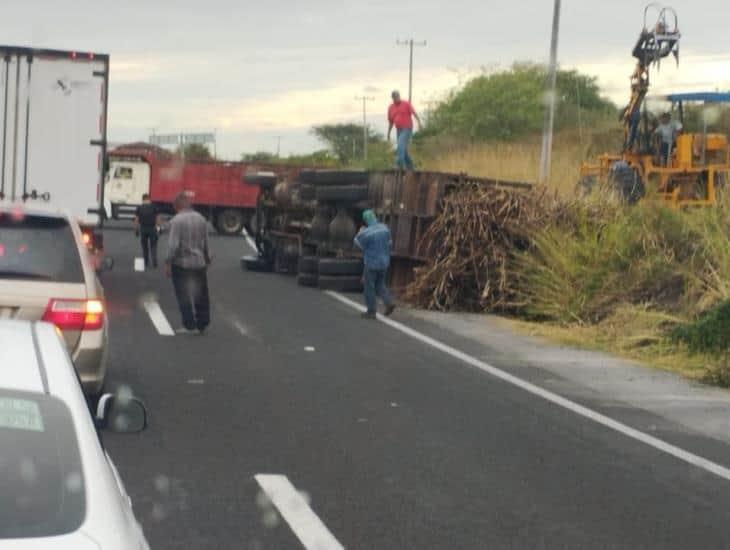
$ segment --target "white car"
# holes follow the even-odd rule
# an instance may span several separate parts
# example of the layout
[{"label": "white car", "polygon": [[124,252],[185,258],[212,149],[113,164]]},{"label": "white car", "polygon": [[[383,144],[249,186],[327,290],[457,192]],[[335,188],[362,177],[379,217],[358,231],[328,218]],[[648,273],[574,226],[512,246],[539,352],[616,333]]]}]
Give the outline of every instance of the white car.
[{"label": "white car", "polygon": [[136,432],[146,428],[147,418],[143,404],[130,396],[105,394],[100,397],[96,417],[91,415],[78,378],[59,330],[50,323],[7,320],[0,320],[0,549],[143,550],[149,547],[116,468],[102,446],[97,427],[119,432]]}]

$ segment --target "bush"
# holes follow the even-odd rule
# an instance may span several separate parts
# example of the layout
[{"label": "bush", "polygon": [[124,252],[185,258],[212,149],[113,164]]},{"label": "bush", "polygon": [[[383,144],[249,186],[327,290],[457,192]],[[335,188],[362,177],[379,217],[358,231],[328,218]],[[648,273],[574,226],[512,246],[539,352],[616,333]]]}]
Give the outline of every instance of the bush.
[{"label": "bush", "polygon": [[675,342],[681,342],[687,345],[690,351],[694,353],[730,353],[730,300],[726,300],[703,314],[695,321],[675,328],[670,335]]}]

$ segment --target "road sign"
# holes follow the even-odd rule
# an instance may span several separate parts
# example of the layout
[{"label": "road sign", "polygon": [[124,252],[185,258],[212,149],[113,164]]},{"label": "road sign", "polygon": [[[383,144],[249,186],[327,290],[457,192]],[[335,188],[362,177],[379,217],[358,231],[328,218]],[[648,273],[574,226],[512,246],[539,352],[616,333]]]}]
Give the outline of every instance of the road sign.
[{"label": "road sign", "polygon": [[200,144],[215,143],[215,133],[182,133],[180,134],[157,134],[150,136],[149,141],[151,144],[161,146],[167,145],[194,144]]},{"label": "road sign", "polygon": [[199,133],[197,134],[183,134],[183,139],[185,144],[198,144],[215,143],[215,135],[212,133]]},{"label": "road sign", "polygon": [[160,146],[165,145],[179,145],[181,136],[180,134],[166,134],[161,135],[154,135],[150,136],[149,141],[151,144]]}]

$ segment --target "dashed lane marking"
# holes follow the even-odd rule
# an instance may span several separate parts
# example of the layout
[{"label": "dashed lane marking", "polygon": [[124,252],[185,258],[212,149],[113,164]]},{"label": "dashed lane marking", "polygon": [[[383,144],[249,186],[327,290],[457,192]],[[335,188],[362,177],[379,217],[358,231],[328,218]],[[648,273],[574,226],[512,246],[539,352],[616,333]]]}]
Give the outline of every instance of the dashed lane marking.
[{"label": "dashed lane marking", "polygon": [[337,540],[313,511],[303,496],[299,493],[286,476],[271,474],[259,474],[254,476],[263,491],[295,534],[306,550],[344,550],[344,546]]},{"label": "dashed lane marking", "polygon": [[159,305],[158,301],[150,300],[145,300],[143,303],[143,307],[147,312],[155,328],[160,335],[167,336],[174,336],[175,333]]},{"label": "dashed lane marking", "polygon": [[[499,369],[446,344],[419,332],[397,321],[379,315],[378,319],[390,327],[469,365],[476,368],[532,394],[542,398],[581,416],[672,456],[724,479],[730,481],[730,469],[615,420],[611,418]],[[363,306],[338,293],[331,291],[326,291],[330,296],[356,310],[365,311]]]}]

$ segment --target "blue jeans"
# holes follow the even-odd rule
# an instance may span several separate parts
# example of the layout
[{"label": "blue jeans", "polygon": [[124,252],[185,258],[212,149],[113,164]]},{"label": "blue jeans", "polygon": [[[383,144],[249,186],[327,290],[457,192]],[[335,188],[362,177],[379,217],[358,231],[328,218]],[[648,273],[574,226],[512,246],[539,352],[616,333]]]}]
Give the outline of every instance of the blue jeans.
[{"label": "blue jeans", "polygon": [[386,285],[386,280],[387,270],[381,270],[369,269],[366,267],[364,271],[364,296],[365,304],[369,313],[376,313],[377,309],[377,297],[380,297],[387,307],[393,303],[392,297]]},{"label": "blue jeans", "polygon": [[397,129],[396,165],[398,169],[413,170],[413,163],[408,151],[408,146],[413,133],[411,128]]}]

